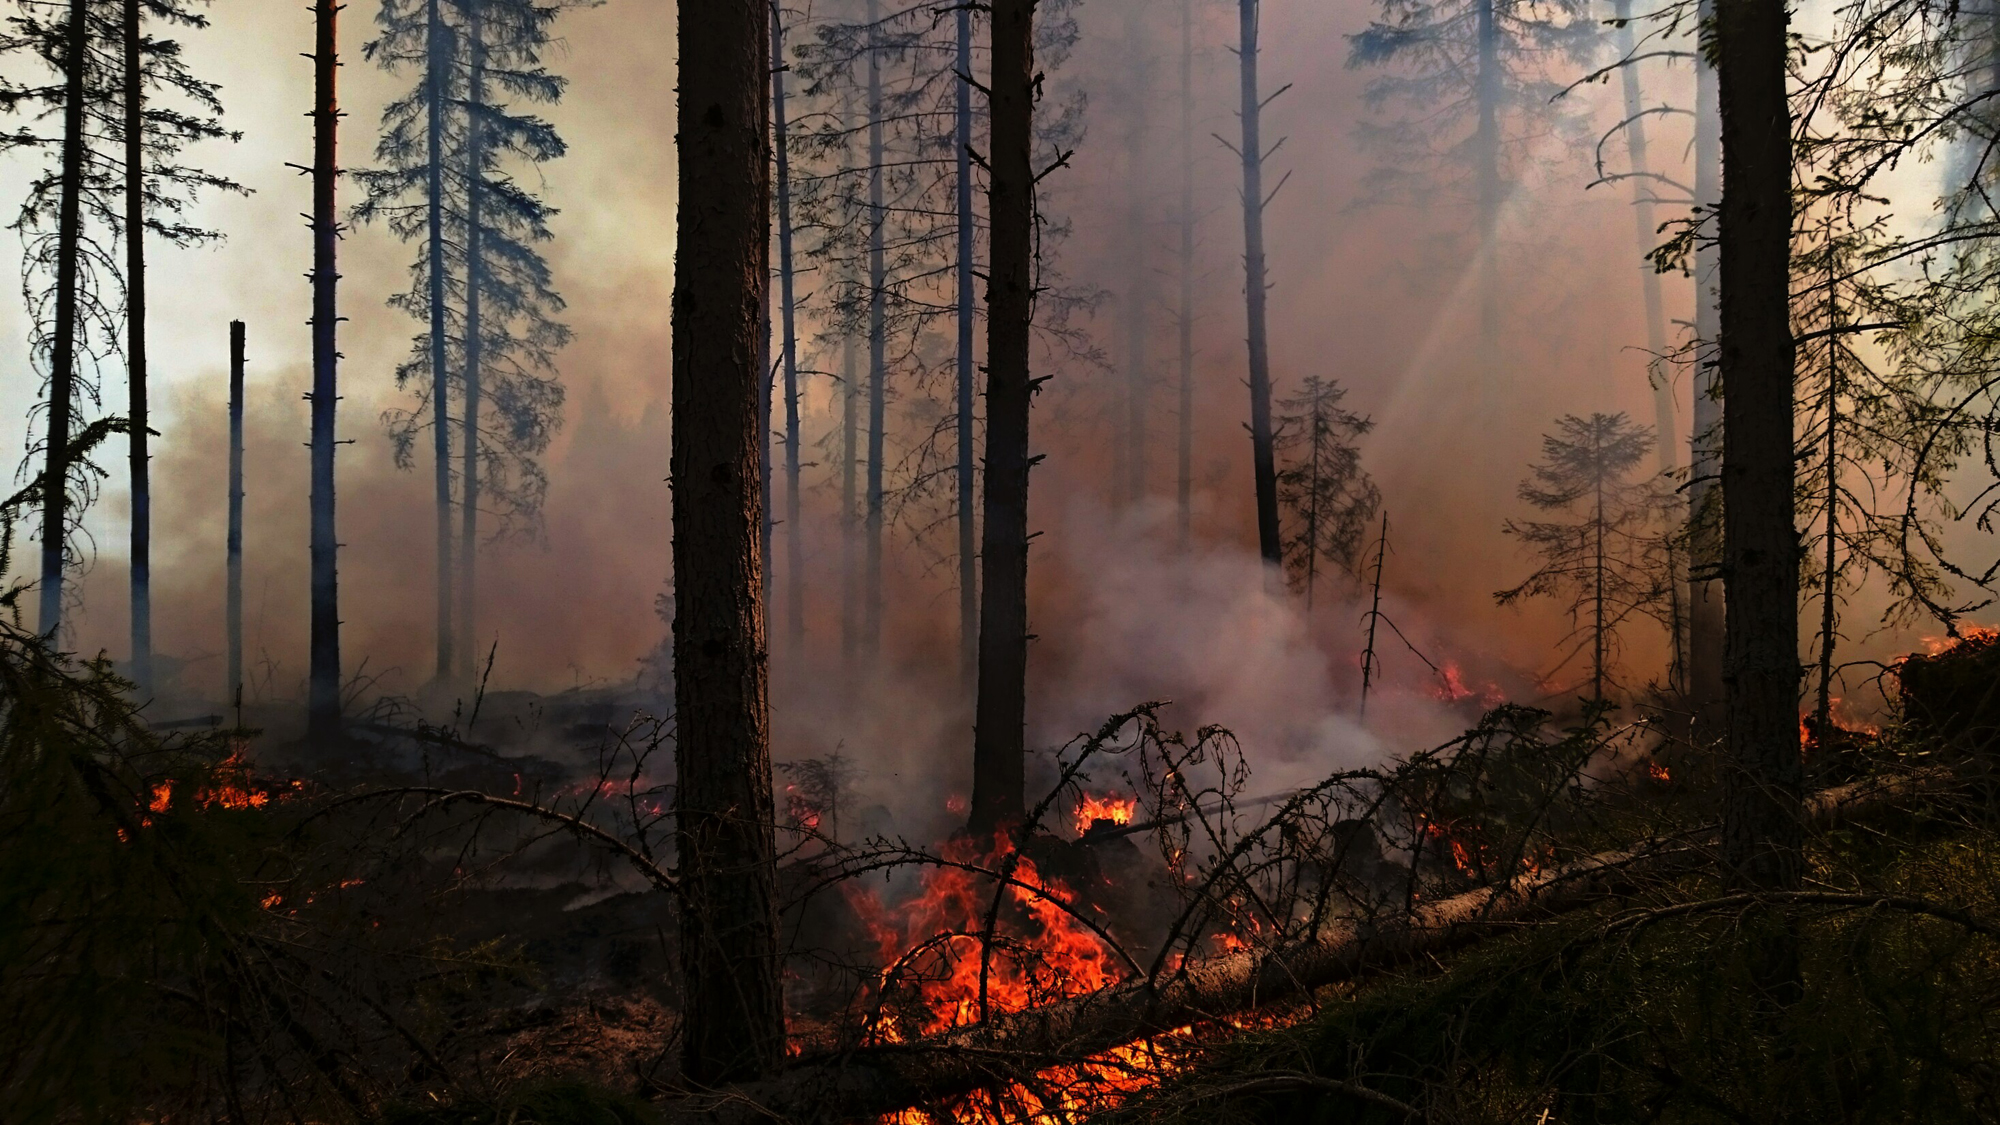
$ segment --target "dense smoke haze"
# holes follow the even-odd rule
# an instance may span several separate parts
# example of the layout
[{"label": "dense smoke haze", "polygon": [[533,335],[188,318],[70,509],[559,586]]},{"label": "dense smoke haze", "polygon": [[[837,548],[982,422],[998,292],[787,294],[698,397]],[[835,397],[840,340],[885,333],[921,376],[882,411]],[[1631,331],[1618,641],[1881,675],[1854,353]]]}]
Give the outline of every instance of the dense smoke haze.
[{"label": "dense smoke haze", "polygon": [[[1147,0],[1085,0],[1075,50],[1050,76],[1051,97],[1081,97],[1083,134],[1067,166],[1045,180],[1051,268],[1094,302],[1072,318],[1081,339],[1040,353],[1035,445],[1048,457],[1033,475],[1031,742],[1047,745],[1144,699],[1176,699],[1175,722],[1230,724],[1262,755],[1323,770],[1450,733],[1464,718],[1432,697],[1564,699],[1576,694],[1577,664],[1550,674],[1567,621],[1553,600],[1500,609],[1492,596],[1532,568],[1501,523],[1526,511],[1514,490],[1558,415],[1622,411],[1651,424],[1639,255],[1627,182],[1591,185],[1596,136],[1621,116],[1616,81],[1583,84],[1555,107],[1577,119],[1570,131],[1543,130],[1512,161],[1500,228],[1501,355],[1488,380],[1479,339],[1474,205],[1461,177],[1378,189],[1368,173],[1393,157],[1360,142],[1363,124],[1388,114],[1363,96],[1376,71],[1348,67],[1349,39],[1372,18],[1365,4],[1265,6],[1261,65],[1267,92],[1289,85],[1266,109],[1267,185],[1287,177],[1266,211],[1274,384],[1281,399],[1309,376],[1338,380],[1374,427],[1359,444],[1393,524],[1384,604],[1409,640],[1467,684],[1462,694],[1385,632],[1387,695],[1367,734],[1354,720],[1366,598],[1357,576],[1324,574],[1314,601],[1266,597],[1256,557],[1243,367],[1242,232],[1236,156],[1235,6],[1194,4],[1196,273],[1193,547],[1175,547],[1175,279],[1180,166],[1178,6]],[[546,465],[551,482],[542,534],[482,553],[478,657],[493,650],[492,686],[546,691],[631,680],[666,633],[654,601],[668,589],[667,395],[674,203],[672,28],[660,12],[617,0],[564,15],[553,66],[572,86],[550,113],[571,150],[543,168],[555,235],[547,250],[577,338],[556,359],[570,397]],[[156,641],[188,700],[220,700],[227,321],[248,321],[250,366],[245,637],[253,696],[299,698],[305,673],[307,333],[306,179],[285,165],[308,156],[309,18],[288,6],[219,10],[214,29],[185,35],[193,65],[216,79],[240,144],[206,143],[195,155],[256,193],[208,198],[194,214],[229,237],[219,248],[154,251]],[[769,626],[779,758],[867,747],[872,770],[952,785],[971,716],[957,677],[956,573],[948,489],[890,503],[884,660],[862,675],[841,658],[837,348],[825,334],[822,274],[801,277],[805,489],[802,527],[777,526]],[[407,401],[392,381],[418,325],[382,302],[403,285],[410,250],[376,225],[348,228],[342,246],[340,517],[345,666],[375,693],[415,693],[429,675],[432,571],[426,470],[396,471],[380,414]],[[94,551],[73,624],[76,649],[124,658],[127,608],[122,474],[114,470],[86,524]],[[404,85],[361,59],[374,11],[357,5],[344,16],[343,164],[369,165],[380,106]],[[894,491],[949,394],[891,371],[889,478]],[[1124,498],[1127,353],[1138,339],[1148,380],[1144,497]],[[805,537],[807,638],[802,653],[784,636],[785,537]],[[1665,631],[1633,629],[1620,659],[1637,688],[1665,667]],[[1688,104],[1693,84],[1683,60],[1644,69],[1646,104]],[[18,449],[34,387],[24,373],[5,382],[0,441]],[[1665,117],[1651,135],[1654,163],[1675,176],[1688,157],[1685,118]],[[1672,272],[1664,288],[1673,346],[1686,340],[1692,287]],[[20,307],[0,311],[8,369],[28,371]],[[1686,463],[1690,376],[1673,363],[1680,464]],[[1588,70],[1555,56],[1539,63],[1560,84]],[[116,412],[123,381],[114,364],[104,375],[105,412]],[[826,12],[793,12],[795,48]],[[15,163],[4,181],[18,195],[26,172]]]}]

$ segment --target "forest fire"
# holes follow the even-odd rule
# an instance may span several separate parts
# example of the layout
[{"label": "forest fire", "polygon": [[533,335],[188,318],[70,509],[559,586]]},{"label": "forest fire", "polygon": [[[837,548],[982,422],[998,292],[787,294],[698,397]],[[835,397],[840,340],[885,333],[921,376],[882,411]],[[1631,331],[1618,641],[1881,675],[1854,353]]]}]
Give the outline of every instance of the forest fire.
[{"label": "forest fire", "polygon": [[1118,826],[1130,825],[1137,806],[1137,798],[1122,798],[1114,796],[1093,796],[1086,793],[1076,806],[1074,818],[1076,830],[1079,835],[1087,833],[1100,822],[1106,822]]},{"label": "forest fire", "polygon": [[[883,967],[877,979],[879,1013],[871,1020],[870,1039],[896,1043],[975,1022],[992,1013],[1004,1013],[1106,987],[1124,976],[1107,941],[1078,918],[1087,909],[1061,881],[1043,878],[1034,862],[1001,834],[986,849],[962,836],[943,847],[944,865],[926,871],[919,894],[890,911],[851,883],[844,885],[877,945]],[[993,879],[983,872],[1006,870],[1013,865],[996,907]],[[991,915],[991,942],[984,936]]]}]

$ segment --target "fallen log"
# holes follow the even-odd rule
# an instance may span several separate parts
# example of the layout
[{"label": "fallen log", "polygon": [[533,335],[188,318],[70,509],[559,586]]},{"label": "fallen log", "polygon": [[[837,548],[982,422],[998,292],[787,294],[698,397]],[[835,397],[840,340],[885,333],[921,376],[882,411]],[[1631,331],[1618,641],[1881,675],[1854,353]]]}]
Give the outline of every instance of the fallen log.
[{"label": "fallen log", "polygon": [[[1317,989],[1467,945],[1481,938],[1628,893],[1644,884],[1709,867],[1717,832],[1710,828],[1675,837],[1651,840],[1447,898],[1386,920],[1343,919],[1327,926],[1315,941],[1278,949],[1245,951],[1192,964],[1180,976],[1157,983],[1132,981],[1051,1005],[1010,1013],[911,1043],[877,1046],[798,1059],[769,1079],[711,1091],[689,1092],[664,1106],[671,1121],[734,1125],[758,1122],[835,1122],[870,1118],[1016,1080],[1043,1068],[1077,1063],[1120,1046],[1266,1006],[1303,999]],[[1807,798],[1808,823],[1821,828],[1865,817],[1916,797],[1944,792],[1956,782],[1948,771],[1934,770],[1836,787]]]}]

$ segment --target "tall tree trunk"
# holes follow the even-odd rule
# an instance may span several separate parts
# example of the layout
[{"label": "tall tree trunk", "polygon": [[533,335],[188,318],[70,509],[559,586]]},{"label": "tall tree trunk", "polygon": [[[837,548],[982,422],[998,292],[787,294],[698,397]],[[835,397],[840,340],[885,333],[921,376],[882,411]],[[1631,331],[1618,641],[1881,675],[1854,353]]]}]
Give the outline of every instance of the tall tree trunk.
[{"label": "tall tree trunk", "polygon": [[[1725,589],[1719,573],[1721,558],[1720,529],[1724,496],[1716,487],[1720,481],[1723,417],[1718,389],[1721,281],[1718,247],[1712,237],[1697,240],[1694,269],[1696,361],[1693,376],[1690,464],[1690,588],[1688,666],[1689,709],[1695,738],[1703,744],[1721,739],[1725,690],[1723,679],[1725,614]],[[1695,201],[1705,223],[1713,224],[1722,196],[1722,158],[1717,75],[1704,50],[1697,50],[1694,150]],[[1711,1],[1702,0],[1699,24],[1709,27],[1714,13]]]},{"label": "tall tree trunk", "polygon": [[125,191],[129,456],[131,487],[130,563],[132,679],[143,692],[153,688],[150,565],[150,532],[151,526],[146,332],[147,312],[144,240],[145,222],[145,165],[140,0],[125,0],[122,17],[123,49]]},{"label": "tall tree trunk", "polygon": [[337,15],[341,6],[333,0],[315,0],[316,23],[313,194],[312,230],[314,235],[312,340],[313,344],[313,389],[311,399],[311,626],[308,719],[311,734],[321,739],[337,734],[341,723],[339,626],[335,508],[335,474],[337,388],[337,246],[339,231],[336,213],[338,105]]},{"label": "tall tree trunk", "polygon": [[65,60],[64,129],[61,156],[56,275],[56,313],[50,365],[42,517],[38,632],[54,642],[61,623],[66,558],[68,447],[74,405],[83,165],[85,153],[84,118],[84,79],[88,49],[88,12],[85,0],[70,0]]},{"label": "tall tree trunk", "polygon": [[[1654,400],[1659,468],[1665,474],[1677,466],[1677,441],[1672,390],[1665,376],[1666,324],[1660,276],[1649,257],[1642,257],[1642,288],[1647,324],[1647,373]],[[1635,230],[1641,255],[1649,255],[1659,242],[1653,204],[1656,192],[1651,180],[1647,136],[1637,64],[1629,63],[1621,68],[1627,149],[1632,181]],[[1629,57],[1636,52],[1636,36],[1631,17],[1631,0],[1614,0],[1615,17],[1619,24],[1618,45],[1622,54]]]},{"label": "tall tree trunk", "polygon": [[785,414],[787,557],[786,596],[787,636],[795,654],[802,648],[804,637],[804,548],[801,509],[800,407],[797,362],[792,228],[784,50],[784,31],[779,0],[771,0],[772,90],[778,231],[782,361],[784,382]]},{"label": "tall tree trunk", "polygon": [[1035,0],[995,0],[991,13],[989,224],[991,236],[988,296],[987,415],[982,546],[983,573],[970,827],[981,835],[1020,818],[1024,814],[1028,540],[1029,430],[1031,403],[1036,384],[1030,373],[1033,284],[1034,175],[1031,164],[1034,97],[1033,31]]},{"label": "tall tree trunk", "polygon": [[775,367],[772,354],[772,319],[768,303],[762,311],[759,332],[759,404],[758,426],[760,512],[759,541],[760,572],[767,577],[772,574],[774,528],[772,500],[773,471],[771,422],[775,396]]},{"label": "tall tree trunk", "polygon": [[858,408],[860,391],[855,340],[851,333],[842,339],[842,507],[841,522],[842,628],[842,654],[847,672],[853,674],[861,643],[861,592],[857,555],[859,535]]},{"label": "tall tree trunk", "polygon": [[1596,467],[1594,514],[1593,667],[1592,701],[1602,703],[1605,698],[1606,631],[1605,596],[1605,513],[1603,481],[1604,462],[1600,432],[1593,440],[1593,460]]},{"label": "tall tree trunk", "polygon": [[879,655],[884,604],[883,579],[884,527],[884,477],[886,393],[886,306],[883,114],[877,0],[870,0],[867,6],[869,202],[869,359],[864,601],[863,612],[863,656],[872,663]]},{"label": "tall tree trunk", "polygon": [[242,590],[244,387],[246,358],[245,323],[232,320],[230,327],[228,518],[226,545],[226,672],[225,691],[237,708],[239,727],[243,685]]},{"label": "tall tree trunk", "polygon": [[956,63],[959,75],[955,90],[957,255],[956,268],[957,371],[957,514],[961,677],[967,686],[977,683],[978,571],[975,541],[974,402],[977,380],[974,349],[975,313],[974,309],[975,223],[972,200],[972,30],[970,6],[959,5],[956,12]]},{"label": "tall tree trunk", "polygon": [[698,1087],[769,1072],[784,1058],[784,1022],[779,974],[763,586],[758,554],[758,334],[769,282],[769,8],[766,0],[710,0],[678,7],[680,58],[678,117],[680,199],[673,312],[672,448],[675,698],[677,718],[676,839],[681,885],[681,962],[684,997],[683,1072]]},{"label": "tall tree trunk", "polygon": [[1179,369],[1179,397],[1177,479],[1177,546],[1184,553],[1190,545],[1193,442],[1193,289],[1195,226],[1194,201],[1193,116],[1193,59],[1192,0],[1181,0],[1180,107],[1181,156],[1178,335]]},{"label": "tall tree trunk", "polygon": [[1500,320],[1500,294],[1497,239],[1502,198],[1500,175],[1499,104],[1502,97],[1496,0],[1477,0],[1476,19],[1477,56],[1476,85],[1477,118],[1475,152],[1478,200],[1481,340],[1482,403],[1497,403]]},{"label": "tall tree trunk", "polygon": [[1819,649],[1815,736],[1824,742],[1831,732],[1832,680],[1835,673],[1838,520],[1839,494],[1838,436],[1841,424],[1839,398],[1840,385],[1839,344],[1838,260],[1831,251],[1832,219],[1827,220],[1828,245],[1826,307],[1827,323],[1827,383],[1824,399],[1826,434],[1822,470],[1826,484],[1823,553],[1820,598]]},{"label": "tall tree trunk", "polygon": [[1789,314],[1792,159],[1786,79],[1786,10],[1781,0],[1717,0],[1715,7],[1724,181],[1719,233],[1722,290],[1720,356],[1724,419],[1723,486],[1725,495],[1723,572],[1730,609],[1726,625],[1727,742],[1723,858],[1731,884],[1750,889],[1795,889],[1802,875],[1801,768],[1798,740],[1798,546],[1794,524],[1793,337]]},{"label": "tall tree trunk", "polygon": [[1150,100],[1150,62],[1140,7],[1128,5],[1124,30],[1126,59],[1132,86],[1126,133],[1125,266],[1127,277],[1124,314],[1126,383],[1125,479],[1118,485],[1126,502],[1137,505],[1146,492],[1146,435],[1148,396],[1147,353],[1147,315],[1150,299],[1145,194],[1148,185],[1146,151],[1147,112]]},{"label": "tall tree trunk", "polygon": [[445,123],[446,32],[441,13],[442,0],[426,0],[427,227],[427,290],[433,429],[435,529],[436,533],[436,650],[435,679],[440,685],[449,683],[456,670],[453,624],[452,504],[446,304],[446,278],[449,267],[445,256],[443,135]]},{"label": "tall tree trunk", "polygon": [[469,690],[475,678],[477,635],[476,576],[481,435],[483,340],[482,292],[484,283],[483,190],[486,153],[480,118],[484,108],[486,50],[484,40],[483,0],[466,0],[467,87],[465,293],[460,455],[461,496],[458,558],[459,636],[464,640],[459,649],[461,683]]},{"label": "tall tree trunk", "polygon": [[[1637,64],[1629,63],[1621,68],[1628,157],[1632,179],[1635,231],[1641,256],[1642,293],[1647,321],[1647,377],[1654,399],[1658,469],[1664,477],[1678,468],[1678,440],[1673,390],[1666,371],[1667,331],[1660,276],[1649,257],[1659,240],[1653,204],[1657,194],[1650,173],[1645,116]],[[1686,628],[1681,553],[1670,543],[1667,556],[1669,592],[1671,654],[1668,681],[1670,688],[1679,689],[1685,685],[1686,657]],[[1619,52],[1629,58],[1636,53],[1636,35],[1631,19],[1631,0],[1613,0],[1619,28]]]},{"label": "tall tree trunk", "polygon": [[1240,37],[1242,201],[1244,212],[1248,369],[1251,400],[1251,430],[1260,555],[1271,568],[1282,565],[1271,410],[1271,395],[1266,316],[1267,289],[1262,218],[1266,200],[1261,184],[1262,148],[1260,130],[1260,100],[1257,69],[1258,45],[1258,0],[1239,0]]}]

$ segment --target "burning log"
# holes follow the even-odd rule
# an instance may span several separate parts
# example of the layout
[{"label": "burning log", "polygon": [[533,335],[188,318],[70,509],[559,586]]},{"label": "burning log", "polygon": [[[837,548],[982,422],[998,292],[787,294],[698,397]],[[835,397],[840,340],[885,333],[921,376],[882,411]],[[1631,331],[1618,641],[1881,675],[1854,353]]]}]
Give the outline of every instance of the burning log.
[{"label": "burning log", "polygon": [[[1078,1063],[1129,1044],[1265,1006],[1299,1000],[1319,988],[1462,947],[1484,937],[1624,894],[1649,881],[1711,866],[1717,832],[1709,829],[1593,856],[1430,903],[1395,919],[1340,919],[1329,922],[1313,941],[1276,949],[1254,949],[1190,964],[1168,980],[1135,979],[1062,1002],[1006,1014],[920,1040],[801,1058],[779,1074],[759,1082],[688,1094],[668,1110],[675,1121],[729,1124],[793,1119],[838,1120],[875,1116],[1009,1082],[1040,1069]],[[1886,810],[1911,797],[1941,793],[1957,782],[1948,771],[1933,770],[1823,790],[1806,803],[1808,822],[1822,828]]]}]

